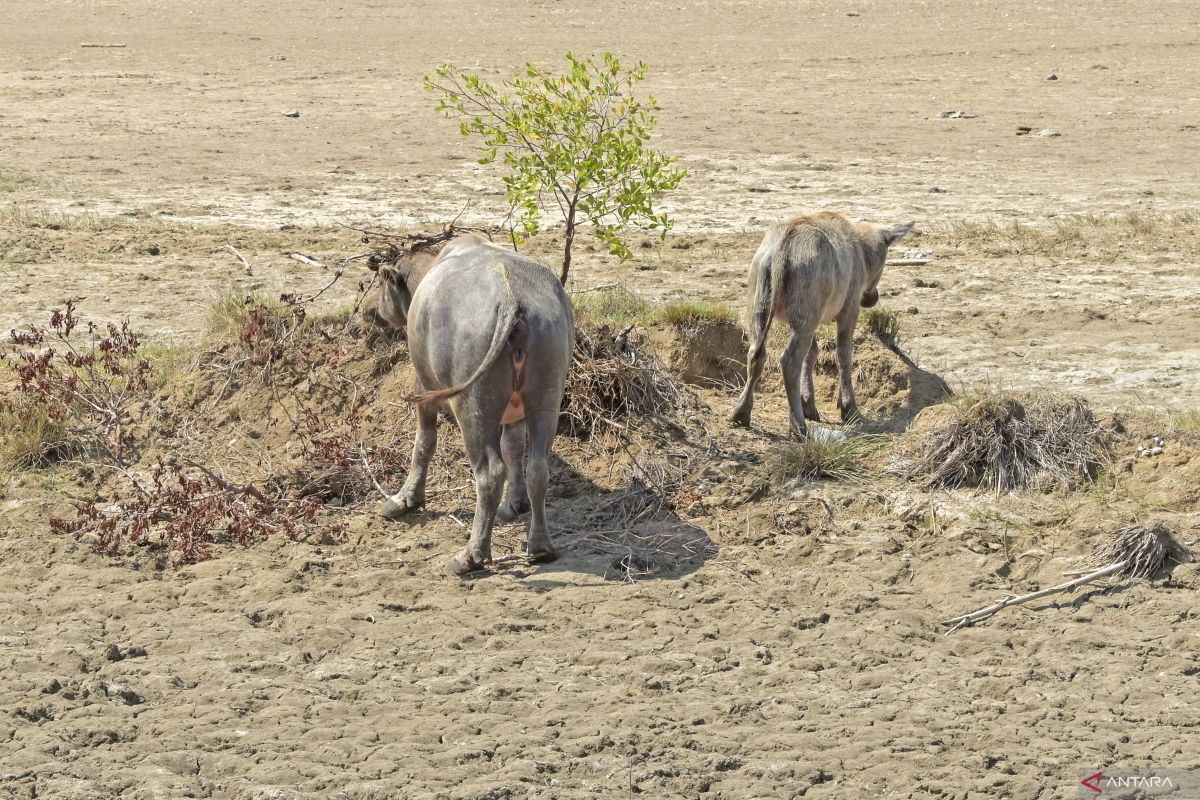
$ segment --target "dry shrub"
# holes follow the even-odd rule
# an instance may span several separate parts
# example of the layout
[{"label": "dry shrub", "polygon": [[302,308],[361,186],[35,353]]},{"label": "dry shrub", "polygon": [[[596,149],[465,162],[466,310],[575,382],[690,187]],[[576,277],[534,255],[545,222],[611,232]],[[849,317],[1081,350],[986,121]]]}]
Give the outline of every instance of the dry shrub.
[{"label": "dry shrub", "polygon": [[615,336],[607,326],[595,330],[577,329],[575,350],[563,400],[561,431],[580,438],[591,438],[608,432],[623,433],[640,417],[669,415],[681,412],[691,404],[692,397],[684,385],[649,349],[644,337],[632,333],[630,327]]},{"label": "dry shrub", "polygon": [[955,488],[969,485],[1001,492],[1019,489],[1070,488],[1085,482],[1093,482],[1111,458],[1112,434],[1100,426],[1085,400],[1048,393],[1016,396],[992,394],[960,401],[949,423],[921,435],[914,454],[900,468],[910,478],[921,476],[928,488]]},{"label": "dry shrub", "polygon": [[114,557],[128,552],[130,547],[144,547],[167,556],[174,567],[211,559],[213,546],[247,546],[278,533],[294,540],[315,534],[336,539],[344,533],[344,523],[323,523],[315,519],[320,505],[314,500],[299,500],[267,496],[250,484],[235,486],[204,467],[187,468],[158,459],[145,484],[134,479],[135,493],[110,508],[102,508],[93,501],[79,502],[74,518],[51,518],[51,530],[74,536],[75,540],[90,539],[96,551]]},{"label": "dry shrub", "polygon": [[385,438],[373,435],[368,425],[376,421],[352,409],[347,415],[332,422],[312,409],[304,409],[296,433],[300,443],[303,461],[290,477],[289,482],[301,498],[313,497],[326,501],[336,499],[341,503],[363,498],[379,487],[377,475],[393,476],[407,472],[408,460],[405,448],[400,446],[396,432]]},{"label": "dry shrub", "polygon": [[1122,575],[1132,578],[1149,578],[1170,563],[1189,563],[1192,559],[1190,551],[1175,539],[1170,529],[1160,522],[1156,522],[1148,527],[1131,523],[1097,545],[1093,554],[1096,565],[1100,567],[1122,563],[1126,565],[1121,571]]},{"label": "dry shrub", "polygon": [[156,378],[153,367],[140,351],[141,341],[127,321],[102,328],[90,322],[81,328],[74,300],[68,300],[63,310],[54,310],[47,326],[33,325],[24,331],[12,331],[10,350],[0,354],[9,364],[13,378],[12,385],[0,398],[0,454],[11,466],[41,466],[67,453],[99,456],[119,466],[126,463],[133,406],[149,392]]}]

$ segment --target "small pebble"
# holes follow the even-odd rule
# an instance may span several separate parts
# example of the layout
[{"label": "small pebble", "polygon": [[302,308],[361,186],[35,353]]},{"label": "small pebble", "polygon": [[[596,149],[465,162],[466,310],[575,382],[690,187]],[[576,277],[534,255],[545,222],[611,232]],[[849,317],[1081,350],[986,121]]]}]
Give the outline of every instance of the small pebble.
[{"label": "small pebble", "polygon": [[1050,138],[1059,137],[1063,135],[1058,131],[1053,129],[1042,129],[1037,135],[1043,138]]},{"label": "small pebble", "polygon": [[286,56],[280,55],[272,55],[269,60],[275,62],[281,62],[286,60]]},{"label": "small pebble", "polygon": [[1162,447],[1154,447],[1149,450],[1149,455],[1154,456],[1160,455],[1164,452]]},{"label": "small pebble", "polygon": [[1051,74],[1047,75],[1046,80],[1051,81],[1056,81],[1060,78],[1054,73],[1049,73]]},{"label": "small pebble", "polygon": [[300,112],[297,110],[290,110],[282,112],[283,116],[291,118],[296,118],[300,117]]}]

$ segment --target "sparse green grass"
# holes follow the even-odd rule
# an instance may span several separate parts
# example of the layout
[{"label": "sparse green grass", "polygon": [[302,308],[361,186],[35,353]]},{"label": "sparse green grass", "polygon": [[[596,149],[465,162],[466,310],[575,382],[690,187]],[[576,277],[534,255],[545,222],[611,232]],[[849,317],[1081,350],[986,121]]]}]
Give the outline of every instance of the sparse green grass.
[{"label": "sparse green grass", "polygon": [[622,286],[600,288],[571,295],[571,300],[577,325],[592,327],[607,326],[611,328],[622,328],[639,321],[648,311],[651,305],[643,298]]},{"label": "sparse green grass", "polygon": [[810,428],[810,435],[804,441],[787,443],[774,450],[767,459],[767,466],[772,476],[777,480],[789,483],[804,483],[824,479],[836,480],[846,482],[861,482],[869,477],[867,459],[885,443],[885,437],[874,435],[852,435],[839,439]]},{"label": "sparse green grass", "polygon": [[251,309],[260,305],[268,309],[268,321],[272,323],[285,324],[290,316],[284,304],[247,291],[233,285],[214,297],[209,314],[209,333],[218,338],[236,336],[244,330],[250,321]]},{"label": "sparse green grass", "polygon": [[900,316],[896,311],[881,305],[870,308],[863,309],[859,316],[858,325],[860,329],[876,337],[885,345],[893,349],[897,347],[901,325]]},{"label": "sparse green grass", "polygon": [[1176,429],[1196,434],[1200,434],[1200,410],[1192,410],[1171,416],[1171,423]]},{"label": "sparse green grass", "polygon": [[25,173],[7,169],[0,169],[0,193],[7,193],[30,187],[36,185],[37,181]]},{"label": "sparse green grass", "polygon": [[733,307],[723,302],[706,300],[690,300],[672,301],[662,305],[654,305],[635,293],[623,287],[606,287],[599,289],[576,293],[571,297],[577,323],[586,327],[606,326],[618,329],[634,324],[649,326],[664,324],[683,326],[710,323],[736,323],[738,315]]},{"label": "sparse green grass", "polygon": [[729,305],[720,301],[697,300],[672,301],[664,306],[655,308],[651,311],[652,317],[657,321],[675,325],[695,325],[705,323],[735,323],[738,318],[737,312]]},{"label": "sparse green grass", "polygon": [[99,230],[112,225],[105,223],[106,218],[87,212],[71,213],[13,203],[0,208],[0,224],[15,228],[43,228],[55,230]]},{"label": "sparse green grass", "polygon": [[149,388],[153,391],[164,387],[187,363],[189,359],[189,353],[185,348],[177,346],[148,344],[139,347],[139,354],[149,362],[153,370],[154,375],[150,382]]},{"label": "sparse green grass", "polygon": [[1200,211],[1185,211],[1176,213],[1132,212],[1122,215],[1075,215],[1052,218],[1044,224],[1032,225],[1014,221],[1010,222],[958,220],[933,228],[925,234],[933,242],[941,240],[951,245],[995,256],[1058,256],[1110,254],[1124,250],[1132,252],[1151,252],[1159,250],[1175,250],[1187,253],[1200,252]]}]

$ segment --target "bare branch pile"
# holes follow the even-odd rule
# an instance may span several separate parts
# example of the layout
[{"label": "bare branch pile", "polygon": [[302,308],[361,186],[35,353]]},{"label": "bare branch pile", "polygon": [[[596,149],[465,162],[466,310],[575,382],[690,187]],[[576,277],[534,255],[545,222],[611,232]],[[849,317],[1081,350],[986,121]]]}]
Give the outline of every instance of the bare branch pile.
[{"label": "bare branch pile", "polygon": [[971,486],[1002,492],[1018,489],[1069,487],[1093,481],[1110,458],[1113,440],[1110,432],[1101,427],[1085,401],[1047,393],[1027,396],[990,395],[957,410],[949,423],[924,435],[914,456],[900,468],[910,478],[921,476],[927,488],[953,488]]},{"label": "bare branch pile", "polygon": [[563,421],[560,427],[567,434],[581,438],[590,438],[610,432],[627,433],[629,423],[644,417],[663,416],[683,411],[691,405],[692,397],[680,380],[652,353],[643,337],[631,335],[632,326],[614,335],[606,326],[593,331],[576,329],[576,345],[562,406]]}]

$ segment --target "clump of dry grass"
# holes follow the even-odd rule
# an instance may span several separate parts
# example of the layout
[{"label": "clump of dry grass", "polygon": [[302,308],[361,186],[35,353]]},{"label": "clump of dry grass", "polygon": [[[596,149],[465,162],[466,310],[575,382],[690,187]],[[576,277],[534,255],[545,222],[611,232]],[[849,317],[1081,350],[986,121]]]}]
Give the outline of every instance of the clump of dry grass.
[{"label": "clump of dry grass", "polygon": [[589,438],[608,432],[623,432],[640,417],[672,415],[689,406],[691,395],[681,381],[649,350],[644,338],[634,334],[628,329],[616,335],[605,326],[595,330],[577,329],[575,351],[562,406],[563,432],[582,438]]},{"label": "clump of dry grass", "polygon": [[915,453],[900,469],[910,478],[921,476],[928,488],[954,488],[970,485],[1002,492],[1017,489],[1071,487],[1083,482],[1093,482],[1111,458],[1112,434],[1100,426],[1085,400],[1048,393],[1018,396],[993,394],[959,400],[956,412],[948,423],[921,436]]},{"label": "clump of dry grass", "polygon": [[10,403],[0,400],[0,467],[19,469],[45,466],[57,460],[70,449],[71,433],[66,419],[53,417],[45,407],[29,404]]},{"label": "clump of dry grass", "polygon": [[868,477],[867,458],[883,445],[883,437],[872,435],[862,435],[839,437],[835,432],[824,429],[814,429],[804,441],[788,443],[774,450],[767,459],[768,471],[778,480],[790,483],[804,483],[825,479],[859,483]]},{"label": "clump of dry grass", "polygon": [[1190,551],[1175,539],[1170,529],[1160,522],[1156,522],[1148,527],[1136,524],[1124,527],[1098,544],[1093,553],[1095,563],[1099,566],[1122,564],[1121,575],[1132,578],[1149,578],[1170,563],[1188,563],[1192,558]]}]

